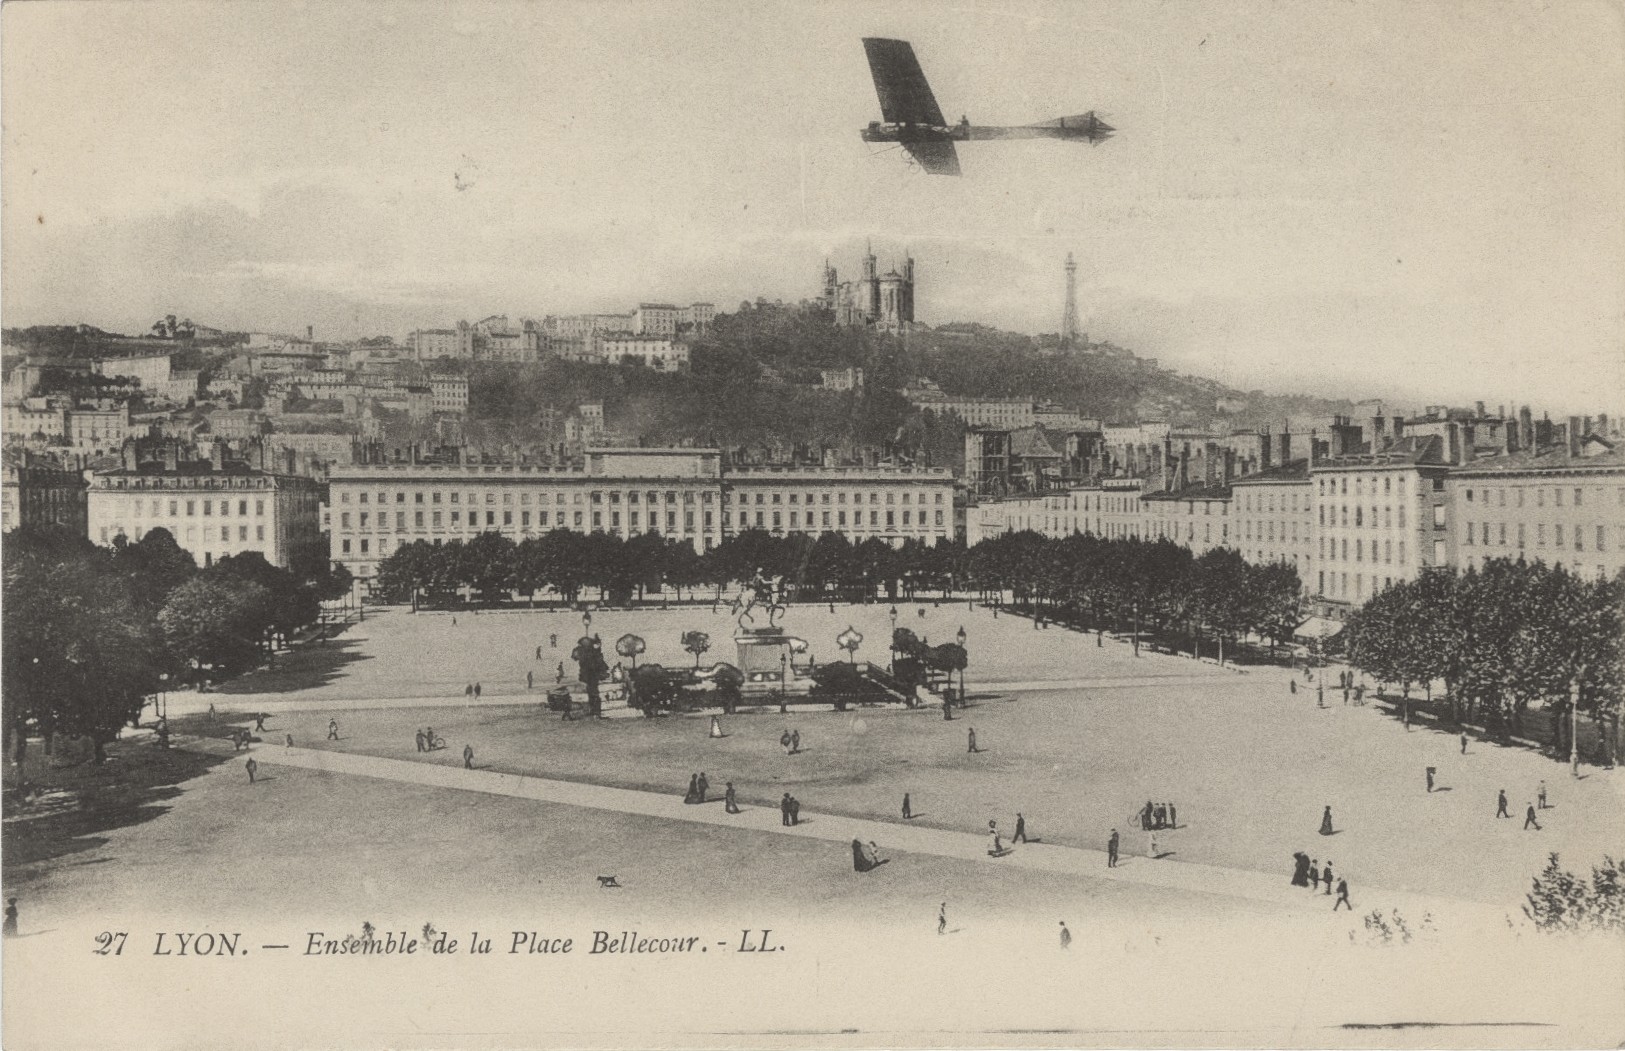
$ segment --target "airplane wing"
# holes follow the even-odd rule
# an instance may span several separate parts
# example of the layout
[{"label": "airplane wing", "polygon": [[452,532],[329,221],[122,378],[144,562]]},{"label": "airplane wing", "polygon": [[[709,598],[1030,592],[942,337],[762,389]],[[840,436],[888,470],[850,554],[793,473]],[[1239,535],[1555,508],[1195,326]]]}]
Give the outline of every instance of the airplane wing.
[{"label": "airplane wing", "polygon": [[961,172],[954,144],[950,141],[921,141],[905,142],[901,144],[928,174],[959,176]]},{"label": "airplane wing", "polygon": [[[924,124],[940,127],[946,123],[909,41],[881,38],[864,38],[863,42],[877,92],[884,120],[889,123]],[[920,162],[929,168],[927,161],[922,157]],[[949,142],[948,153],[952,156],[952,146]]]}]

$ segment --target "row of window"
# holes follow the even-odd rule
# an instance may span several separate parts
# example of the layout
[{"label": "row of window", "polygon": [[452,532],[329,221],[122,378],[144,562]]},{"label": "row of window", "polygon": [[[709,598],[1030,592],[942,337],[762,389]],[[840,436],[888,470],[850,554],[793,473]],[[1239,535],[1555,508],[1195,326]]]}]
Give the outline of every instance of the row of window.
[{"label": "row of window", "polygon": [[[1371,515],[1365,515],[1366,507],[1356,504],[1353,508],[1352,527],[1357,528],[1369,527],[1374,528],[1393,528],[1395,519],[1393,506],[1370,507]],[[1318,524],[1323,527],[1351,527],[1350,505],[1344,504],[1336,506],[1321,505],[1318,509]],[[1398,509],[1397,519],[1399,528],[1406,528],[1406,507],[1402,503]],[[1442,515],[1442,507],[1438,509]]]},{"label": "row of window", "polygon": [[1309,502],[1307,490],[1301,493],[1295,488],[1281,492],[1269,487],[1264,487],[1258,492],[1251,491],[1252,487],[1242,487],[1244,491],[1239,494],[1242,508],[1249,511],[1273,512],[1278,510],[1296,512],[1300,510],[1300,495],[1302,499],[1302,510],[1307,511]]},{"label": "row of window", "polygon": [[[390,512],[381,511],[376,513],[362,512],[357,513],[358,526],[352,526],[352,512],[340,512],[340,529],[346,531],[356,528],[363,531],[373,528],[381,532],[390,531]],[[543,528],[583,528],[587,512],[547,511],[534,512],[536,526]],[[411,524],[413,529],[445,529],[444,511],[435,511],[427,512],[413,511]],[[483,524],[478,510],[468,510],[466,520],[466,528],[497,527],[499,511],[485,510]],[[450,510],[449,525],[451,529],[464,529],[465,522],[462,510]],[[397,510],[394,514],[393,525],[396,532],[407,531],[407,512]],[[689,533],[695,529],[695,511],[683,511],[682,532]],[[678,527],[678,511],[666,511],[665,530],[675,533]],[[523,510],[518,513],[520,527],[528,531],[532,526],[533,511]],[[627,515],[630,528],[640,530],[643,522],[643,512],[633,511]],[[515,523],[515,511],[502,510],[500,525],[512,527]],[[649,529],[660,528],[659,512],[651,510],[646,514]],[[611,528],[619,531],[622,524],[622,511],[609,512]],[[601,529],[604,523],[604,511],[592,511],[592,528]],[[714,529],[714,512],[706,511],[702,517],[707,531]]]},{"label": "row of window", "polygon": [[[1566,495],[1574,507],[1584,506],[1585,489],[1580,487],[1549,487],[1551,506],[1564,507]],[[1515,508],[1525,506],[1525,492],[1534,492],[1535,507],[1546,507],[1548,499],[1548,487],[1516,487],[1512,489]],[[1507,488],[1486,488],[1479,491],[1484,506],[1507,507],[1508,503]],[[1475,503],[1475,489],[1465,487],[1464,494],[1467,503]],[[1625,506],[1625,486],[1617,489],[1619,505]],[[1604,492],[1599,486],[1598,493]]]},{"label": "row of window", "polygon": [[[763,511],[755,511],[754,523],[750,521],[750,512],[739,511],[737,520],[740,528],[767,528],[769,524]],[[805,516],[805,527],[810,528],[818,525],[825,529],[832,528],[830,511],[820,512],[821,520],[815,523],[814,512],[808,511]],[[868,523],[871,528],[881,526],[880,511],[872,510],[868,512]],[[902,510],[901,515],[901,524],[906,527],[917,524],[910,510]],[[845,528],[848,524],[848,512],[837,510],[835,527]],[[896,527],[896,512],[887,509],[884,513],[884,526]],[[802,527],[798,512],[792,510],[789,514],[789,527],[794,530]],[[783,527],[780,511],[772,511],[771,516],[771,528],[778,529]],[[853,511],[852,524],[858,527],[863,526],[863,511]],[[934,524],[938,527],[944,526],[944,511],[936,510]],[[919,526],[927,525],[927,511],[920,510],[916,521]]]},{"label": "row of window", "polygon": [[[589,493],[580,492],[566,493],[536,493],[534,503],[615,505],[626,504],[695,504],[696,491],[642,491],[594,490]],[[835,493],[765,492],[723,494],[723,503],[766,505],[797,504],[847,505],[848,492]],[[884,502],[879,491],[857,492],[850,493],[852,504],[945,504],[945,493],[886,491]],[[394,504],[421,504],[462,503],[463,493],[419,490],[409,491],[397,490],[392,493]],[[467,494],[467,504],[531,505],[533,493],[520,491],[516,502],[512,491],[488,492]],[[716,494],[709,490],[698,492],[698,503],[711,504]],[[372,503],[372,492],[362,491],[355,494],[355,503]],[[392,501],[388,490],[376,492],[376,503],[386,504]],[[339,491],[339,504],[352,503],[352,491],[345,489]]]},{"label": "row of window", "polygon": [[[1276,537],[1276,522],[1272,520],[1258,523],[1249,520],[1242,524],[1242,538],[1246,539],[1275,541]],[[1299,541],[1298,530],[1298,523],[1295,519],[1280,523],[1281,540],[1295,542]]]},{"label": "row of window", "polygon": [[[100,541],[104,544],[110,543],[111,539],[120,535],[131,536],[138,542],[147,531],[138,525],[128,532],[122,522],[99,528]],[[260,524],[255,526],[241,525],[235,527],[235,538],[237,542],[249,542],[251,528],[254,541],[264,541],[266,537],[266,525]],[[195,525],[185,526],[183,537],[177,534],[177,540],[188,545],[199,542],[199,527]],[[218,531],[218,541],[228,543],[233,541],[234,526],[219,526]],[[215,526],[202,527],[202,542],[212,542],[215,538]]]},{"label": "row of window", "polygon": [[1355,495],[1377,495],[1379,477],[1383,496],[1393,492],[1393,476],[1387,474],[1370,476],[1362,475],[1324,476],[1317,479],[1317,491],[1320,496],[1339,495],[1349,495],[1351,476],[1354,484],[1353,490]]},{"label": "row of window", "polygon": [[[1318,554],[1320,559],[1339,559],[1350,562],[1349,540],[1321,537],[1318,543]],[[1353,562],[1379,561],[1379,542],[1374,539],[1367,545],[1363,539],[1355,539]],[[1394,564],[1394,542],[1390,540],[1381,541],[1381,562]],[[1398,564],[1405,565],[1407,558],[1406,540],[1402,539],[1398,541]]]},{"label": "row of window", "polygon": [[[1462,533],[1465,546],[1510,546],[1508,523],[1466,522]],[[1586,526],[1574,525],[1566,529],[1564,523],[1551,523],[1551,538],[1553,547],[1564,548],[1570,540],[1575,551],[1584,551],[1586,542]],[[1606,525],[1595,525],[1593,550],[1607,551]],[[1535,523],[1535,545],[1544,548],[1547,544],[1547,523]],[[1523,550],[1526,545],[1526,525],[1518,522],[1515,526],[1516,547]],[[1492,542],[1492,524],[1496,528]],[[1617,527],[1625,534],[1625,526]]]},{"label": "row of window", "polygon": [[[254,516],[262,518],[265,514],[265,499],[231,501],[227,499],[215,500],[167,500],[151,499],[150,511],[145,517],[157,518],[164,517],[163,510],[167,502],[167,518],[190,517],[218,515],[224,517],[230,516],[235,502],[237,516],[249,516],[249,507],[252,502]],[[138,499],[131,501],[133,517],[142,519],[145,502]]]}]

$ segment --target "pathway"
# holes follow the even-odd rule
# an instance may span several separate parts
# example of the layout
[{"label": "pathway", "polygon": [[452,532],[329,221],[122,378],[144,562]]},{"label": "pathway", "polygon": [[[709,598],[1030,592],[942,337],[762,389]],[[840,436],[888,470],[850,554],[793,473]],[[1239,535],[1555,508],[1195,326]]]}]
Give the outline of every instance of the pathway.
[{"label": "pathway", "polygon": [[[800,825],[786,827],[776,817],[776,808],[746,805],[738,815],[725,814],[720,797],[705,805],[687,805],[677,796],[487,770],[462,768],[456,755],[439,762],[384,758],[332,751],[262,745],[253,750],[264,766],[273,764],[628,814],[848,844],[854,839],[883,844],[886,852],[898,851],[1096,879],[1122,881],[1198,894],[1226,896],[1305,909],[1331,910],[1333,898],[1292,886],[1283,876],[1217,866],[1144,857],[1145,833],[1125,829],[1120,866],[1108,869],[1105,851],[1038,843],[1018,845],[1001,858],[989,857],[987,835],[805,811]],[[1501,911],[1479,903],[1357,886],[1350,893],[1362,914],[1376,907],[1396,908],[1413,920],[1426,912],[1490,923],[1501,923]],[[193,741],[183,746],[216,754],[224,749],[213,742]],[[1291,859],[1282,859],[1283,872]]]}]

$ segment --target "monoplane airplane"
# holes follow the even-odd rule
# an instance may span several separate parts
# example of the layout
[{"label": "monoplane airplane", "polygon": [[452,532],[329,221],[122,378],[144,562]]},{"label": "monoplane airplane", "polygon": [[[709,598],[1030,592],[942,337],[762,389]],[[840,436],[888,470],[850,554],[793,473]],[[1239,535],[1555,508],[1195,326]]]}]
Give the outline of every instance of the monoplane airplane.
[{"label": "monoplane airplane", "polygon": [[1091,112],[1024,126],[973,126],[963,116],[958,124],[950,125],[944,119],[910,43],[895,39],[863,38],[884,121],[871,122],[860,134],[865,142],[898,142],[927,173],[956,176],[961,174],[954,142],[1005,139],[1052,138],[1099,143],[1116,131]]}]

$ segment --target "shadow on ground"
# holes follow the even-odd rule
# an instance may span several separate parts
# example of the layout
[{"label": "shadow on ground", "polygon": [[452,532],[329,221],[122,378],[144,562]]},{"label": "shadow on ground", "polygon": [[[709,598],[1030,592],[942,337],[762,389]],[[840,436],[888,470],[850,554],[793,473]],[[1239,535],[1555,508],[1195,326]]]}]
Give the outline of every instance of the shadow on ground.
[{"label": "shadow on ground", "polygon": [[352,664],[374,658],[361,652],[361,642],[336,638],[307,644],[276,656],[273,665],[212,687],[211,692],[224,695],[276,693],[291,693],[320,688],[338,679],[343,669]]},{"label": "shadow on ground", "polygon": [[[37,744],[31,746],[21,772],[9,771],[4,791],[3,820],[4,880],[9,889],[46,876],[60,864],[93,864],[107,859],[90,858],[71,862],[64,860],[106,844],[106,832],[149,821],[169,811],[168,801],[182,793],[184,784],[229,758],[158,747],[149,736],[109,744],[106,763],[87,762],[70,766],[56,766]],[[16,785],[27,783],[31,797],[25,801]]]}]

